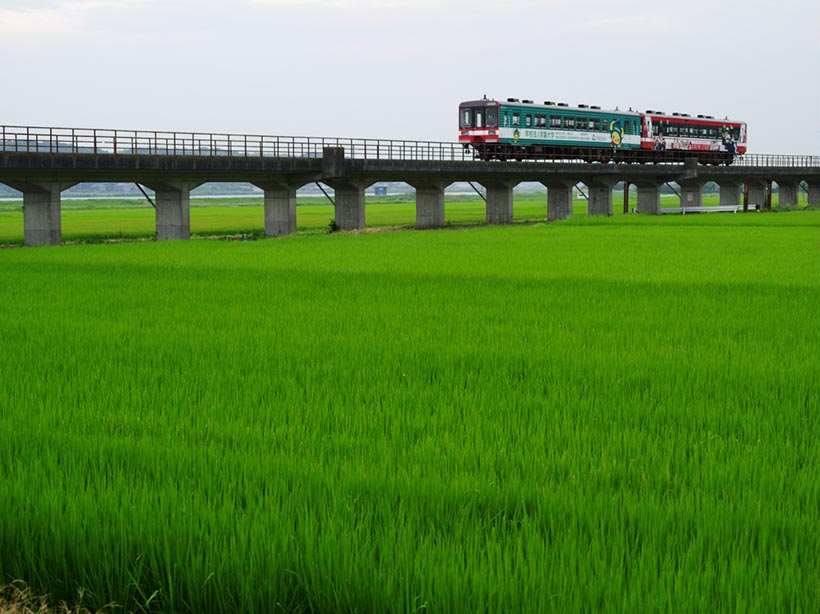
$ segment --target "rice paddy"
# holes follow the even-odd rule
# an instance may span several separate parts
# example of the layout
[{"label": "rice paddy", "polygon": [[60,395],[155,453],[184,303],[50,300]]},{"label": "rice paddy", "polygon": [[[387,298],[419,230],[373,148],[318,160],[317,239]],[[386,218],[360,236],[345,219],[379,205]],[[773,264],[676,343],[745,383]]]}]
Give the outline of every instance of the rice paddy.
[{"label": "rice paddy", "polygon": [[[0,251],[0,372],[0,584],[22,578],[37,593],[73,604],[80,588],[90,610],[115,602],[130,612],[326,612],[807,611],[820,604],[820,449],[820,211],[738,215],[578,217],[564,222],[412,232],[319,234],[333,213],[303,207],[297,224],[318,232],[258,241],[133,242]],[[65,210],[63,235],[79,239],[121,232],[151,236],[154,211],[121,225],[128,210],[103,209],[87,216]],[[203,207],[191,211],[195,233],[261,231],[261,205],[230,208],[232,216]],[[369,224],[386,215],[402,226],[414,219],[397,205],[368,208]],[[482,219],[482,203],[447,204],[448,221],[460,213]],[[544,217],[542,200],[515,204],[517,219]],[[17,236],[0,220],[1,243]]]}]

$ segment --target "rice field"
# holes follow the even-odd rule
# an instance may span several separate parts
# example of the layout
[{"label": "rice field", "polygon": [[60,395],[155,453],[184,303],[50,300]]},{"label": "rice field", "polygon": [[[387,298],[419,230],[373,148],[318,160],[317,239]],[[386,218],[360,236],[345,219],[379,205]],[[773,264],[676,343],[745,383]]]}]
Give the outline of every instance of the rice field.
[{"label": "rice field", "polygon": [[[0,251],[0,409],[0,583],[23,579],[38,593],[73,604],[80,588],[90,610],[115,601],[130,612],[319,612],[816,611],[820,598],[820,308],[820,211],[767,214],[591,218],[582,216],[559,223],[376,233],[310,234],[259,241],[133,242]],[[82,237],[80,217],[75,231],[66,210],[63,233]],[[194,208],[191,223],[204,229],[205,211]]]}]

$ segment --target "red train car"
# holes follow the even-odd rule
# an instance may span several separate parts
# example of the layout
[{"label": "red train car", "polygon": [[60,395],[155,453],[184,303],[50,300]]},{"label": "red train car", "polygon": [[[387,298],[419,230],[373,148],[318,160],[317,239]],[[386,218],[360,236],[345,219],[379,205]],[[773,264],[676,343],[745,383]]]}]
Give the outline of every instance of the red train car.
[{"label": "red train car", "polygon": [[730,162],[735,155],[746,153],[747,135],[747,124],[743,122],[726,118],[722,120],[710,116],[700,115],[693,117],[687,114],[678,113],[666,114],[661,111],[648,110],[642,116],[641,149],[667,153],[667,157],[675,159],[692,155],[702,160],[716,163]]}]

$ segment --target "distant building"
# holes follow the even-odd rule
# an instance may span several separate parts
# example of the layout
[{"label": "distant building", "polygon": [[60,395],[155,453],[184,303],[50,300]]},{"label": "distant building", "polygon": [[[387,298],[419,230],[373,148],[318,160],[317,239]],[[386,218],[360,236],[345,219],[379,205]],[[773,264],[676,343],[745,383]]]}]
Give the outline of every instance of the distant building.
[{"label": "distant building", "polygon": [[387,194],[387,186],[375,186],[374,188],[374,192],[375,196],[386,196]]}]

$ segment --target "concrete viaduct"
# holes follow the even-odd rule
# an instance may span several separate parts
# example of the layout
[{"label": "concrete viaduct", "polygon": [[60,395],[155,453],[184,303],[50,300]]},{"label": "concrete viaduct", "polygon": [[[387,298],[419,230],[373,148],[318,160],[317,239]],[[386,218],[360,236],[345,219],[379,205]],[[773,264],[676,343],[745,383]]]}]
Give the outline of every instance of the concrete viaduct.
[{"label": "concrete viaduct", "polygon": [[335,190],[335,221],[341,229],[363,229],[365,225],[365,189],[377,181],[404,181],[416,189],[416,226],[425,229],[444,225],[444,189],[452,183],[462,181],[479,182],[486,190],[486,222],[500,224],[512,222],[514,187],[522,182],[539,182],[548,188],[547,216],[550,221],[570,216],[574,186],[582,182],[588,188],[589,215],[612,215],[614,186],[623,181],[637,186],[637,211],[647,214],[660,214],[660,186],[672,181],[680,185],[682,206],[701,206],[703,184],[714,180],[720,187],[720,205],[740,206],[743,195],[749,205],[764,207],[774,181],[778,185],[781,205],[797,205],[800,182],[807,181],[809,206],[820,207],[820,157],[746,155],[730,166],[702,166],[693,158],[682,163],[649,165],[592,163],[548,159],[519,162],[478,161],[458,143],[447,143],[227,135],[17,127],[3,127],[0,140],[0,182],[23,192],[25,243],[30,246],[61,243],[61,192],[80,182],[137,182],[155,191],[157,239],[186,239],[190,237],[190,191],[205,182],[249,182],[264,190],[264,225],[266,236],[294,233],[296,226],[296,190],[307,183],[323,182]]}]

